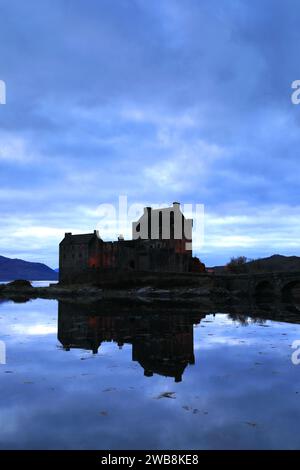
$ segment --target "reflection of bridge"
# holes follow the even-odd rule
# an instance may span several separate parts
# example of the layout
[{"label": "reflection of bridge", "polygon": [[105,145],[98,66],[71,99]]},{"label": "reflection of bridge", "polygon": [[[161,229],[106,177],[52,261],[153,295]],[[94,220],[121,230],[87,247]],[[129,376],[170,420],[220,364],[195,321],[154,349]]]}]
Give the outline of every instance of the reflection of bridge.
[{"label": "reflection of bridge", "polygon": [[217,275],[213,276],[213,284],[214,288],[224,288],[230,291],[239,291],[244,293],[245,297],[256,299],[275,300],[284,302],[288,302],[300,300],[300,272],[294,271],[296,272],[285,272],[267,273],[251,274],[229,275]]},{"label": "reflection of bridge", "polygon": [[112,312],[114,305],[110,304],[107,313],[103,304],[76,304],[64,302],[59,302],[58,326],[58,339],[66,350],[77,348],[91,350],[95,355],[102,343],[113,341],[120,347],[126,344],[132,344],[132,360],[138,362],[143,367],[145,376],[151,376],[155,373],[165,376],[174,377],[175,381],[179,382],[187,365],[195,363],[194,352],[194,345],[193,326],[201,320],[205,315],[197,314],[190,314],[185,311],[180,313],[172,311],[154,311],[141,314],[141,307],[137,310],[125,310],[116,305],[116,311]]}]

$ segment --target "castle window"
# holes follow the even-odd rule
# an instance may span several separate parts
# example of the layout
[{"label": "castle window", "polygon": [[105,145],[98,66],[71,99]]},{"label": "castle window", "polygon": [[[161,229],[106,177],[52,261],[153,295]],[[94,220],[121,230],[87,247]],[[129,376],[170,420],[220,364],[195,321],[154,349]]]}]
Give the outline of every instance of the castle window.
[{"label": "castle window", "polygon": [[140,222],[136,227],[136,232],[140,232]]},{"label": "castle window", "polygon": [[135,269],[135,264],[134,260],[132,260],[129,262],[129,266],[131,269]]},{"label": "castle window", "polygon": [[170,214],[170,239],[174,239],[174,211],[171,211]]},{"label": "castle window", "polygon": [[160,211],[159,214],[159,239],[162,239],[162,211]]}]

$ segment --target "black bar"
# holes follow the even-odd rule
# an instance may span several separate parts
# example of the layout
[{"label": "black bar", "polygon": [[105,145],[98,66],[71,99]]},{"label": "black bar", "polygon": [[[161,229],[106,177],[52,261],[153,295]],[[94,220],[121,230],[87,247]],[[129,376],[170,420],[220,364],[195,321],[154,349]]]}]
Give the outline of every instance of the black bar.
[{"label": "black bar", "polygon": [[4,463],[20,465],[32,464],[45,465],[58,464],[69,464],[84,465],[91,464],[104,468],[120,465],[125,468],[137,468],[146,464],[151,468],[151,466],[162,465],[174,466],[183,465],[190,467],[194,467],[205,464],[237,464],[240,469],[241,465],[262,464],[269,465],[272,460],[277,464],[282,464],[286,466],[289,461],[293,462],[295,458],[299,458],[299,451],[192,451],[188,450],[172,451],[168,450],[164,451],[149,450],[147,451],[109,451],[105,450],[93,451],[57,451],[53,450],[39,451],[0,451],[0,461],[2,466]]}]

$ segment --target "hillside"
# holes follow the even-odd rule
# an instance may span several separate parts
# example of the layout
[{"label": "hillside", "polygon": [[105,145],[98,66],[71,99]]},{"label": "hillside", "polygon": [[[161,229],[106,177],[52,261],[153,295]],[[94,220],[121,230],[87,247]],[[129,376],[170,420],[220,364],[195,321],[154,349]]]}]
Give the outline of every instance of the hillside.
[{"label": "hillside", "polygon": [[[241,265],[236,268],[236,272],[254,273],[265,272],[281,272],[300,271],[300,257],[296,256],[285,256],[276,254],[269,257],[248,261],[247,263]],[[226,266],[217,266],[212,269],[217,273],[223,273],[228,272]]]},{"label": "hillside", "polygon": [[250,260],[247,264],[248,269],[252,272],[267,271],[300,271],[300,257],[294,256],[283,256],[277,254],[267,258],[263,258],[251,261]]},{"label": "hillside", "polygon": [[18,279],[31,280],[58,280],[58,273],[53,270],[46,265],[41,263],[37,263],[29,262],[19,259],[12,259],[0,256],[0,281],[5,281]]}]

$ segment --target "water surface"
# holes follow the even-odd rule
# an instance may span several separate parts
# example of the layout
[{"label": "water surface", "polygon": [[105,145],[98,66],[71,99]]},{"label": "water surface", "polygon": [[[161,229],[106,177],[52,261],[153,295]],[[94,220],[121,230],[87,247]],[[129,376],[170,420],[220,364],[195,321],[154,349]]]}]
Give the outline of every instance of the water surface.
[{"label": "water surface", "polygon": [[36,300],[25,303],[1,302],[0,307],[0,339],[6,343],[7,363],[0,366],[1,395],[0,410],[0,449],[273,449],[280,448],[295,449],[300,447],[300,366],[292,365],[292,341],[300,339],[300,327],[297,315],[287,317],[287,321],[253,320],[245,315],[211,314],[195,310],[140,306],[59,303],[54,300]]}]

